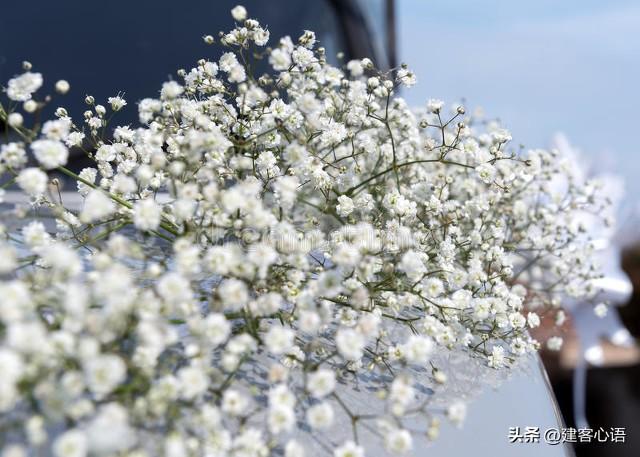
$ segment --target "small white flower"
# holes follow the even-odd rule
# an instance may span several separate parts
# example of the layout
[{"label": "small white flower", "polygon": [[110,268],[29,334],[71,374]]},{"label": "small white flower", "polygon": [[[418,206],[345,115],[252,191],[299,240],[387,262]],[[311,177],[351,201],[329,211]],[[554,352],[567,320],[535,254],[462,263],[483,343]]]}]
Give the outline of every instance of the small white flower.
[{"label": "small white flower", "polygon": [[41,73],[35,73],[27,72],[9,80],[7,90],[7,95],[11,100],[23,102],[31,99],[33,93],[37,91],[43,85],[43,79]]},{"label": "small white flower", "polygon": [[338,351],[345,359],[353,361],[359,360],[363,356],[363,352],[365,345],[365,340],[362,334],[352,328],[342,327],[336,332],[336,343]]},{"label": "small white flower", "polygon": [[487,184],[491,184],[493,181],[496,174],[496,170],[494,166],[488,163],[484,163],[476,168],[476,172],[482,181]]},{"label": "small white flower", "polygon": [[501,368],[505,364],[504,347],[495,345],[492,349],[492,353],[488,357],[488,362],[490,367],[495,368]]},{"label": "small white flower", "polygon": [[465,403],[458,401],[448,406],[446,412],[447,416],[454,424],[459,425],[463,422],[466,416],[467,412],[467,408]]},{"label": "small white flower", "polygon": [[295,414],[292,407],[281,405],[273,405],[269,408],[268,421],[269,429],[272,433],[277,434],[291,431],[295,424]]},{"label": "small white flower", "polygon": [[62,141],[66,139],[69,134],[69,130],[71,127],[71,121],[66,117],[63,118],[45,122],[42,128],[42,133],[47,139],[51,140]]},{"label": "small white flower", "polygon": [[314,398],[323,398],[330,394],[334,391],[336,384],[336,379],[333,371],[328,369],[318,369],[318,370],[308,375],[307,382],[307,389]]},{"label": "small white flower", "polygon": [[364,72],[364,68],[361,61],[357,60],[352,60],[347,63],[347,68],[350,72],[353,77],[357,77],[362,76]]},{"label": "small white flower", "polygon": [[80,132],[70,132],[65,141],[65,143],[68,147],[81,146],[85,137],[84,133]]},{"label": "small white flower", "polygon": [[430,277],[424,281],[424,288],[426,293],[428,297],[432,298],[436,298],[440,296],[444,291],[444,286],[442,281],[437,278]]},{"label": "small white flower", "polygon": [[265,243],[257,243],[252,246],[247,255],[248,260],[257,267],[259,278],[265,278],[267,275],[269,267],[278,260],[278,253],[273,247]]},{"label": "small white flower", "polygon": [[433,373],[434,379],[438,384],[444,384],[446,383],[448,378],[446,374],[441,370],[437,370]]},{"label": "small white flower", "polygon": [[440,112],[444,105],[444,103],[442,100],[434,99],[429,99],[427,103],[427,110],[432,113],[436,113]]},{"label": "small white flower", "polygon": [[64,433],[57,438],[56,439],[53,444],[53,454],[57,457],[85,457],[88,452],[88,446],[87,439],[84,433],[76,429],[72,429]]},{"label": "small white flower", "polygon": [[281,355],[287,353],[293,348],[295,333],[292,329],[279,326],[272,326],[266,334],[265,337],[265,344],[270,352],[275,355]]},{"label": "small white flower", "polygon": [[319,329],[321,324],[321,319],[317,312],[311,311],[301,311],[299,317],[299,322],[300,328],[303,332],[310,333],[315,333]]},{"label": "small white flower", "polygon": [[[3,374],[3,381],[9,383],[14,383],[22,377],[24,373],[24,364],[21,357],[14,351],[7,348],[0,348],[0,369]],[[6,299],[10,306],[18,306],[19,302],[16,300],[12,300],[9,294],[10,290],[6,286],[0,289],[3,293],[2,296]],[[0,308],[0,316],[5,320],[7,315]]]},{"label": "small white flower", "polygon": [[223,281],[217,288],[217,292],[221,300],[225,307],[231,310],[239,310],[249,302],[249,296],[245,283],[239,280],[231,278]]},{"label": "small white flower", "polygon": [[161,99],[175,99],[183,93],[184,89],[180,84],[174,81],[170,81],[164,83],[162,87],[161,94]]},{"label": "small white flower", "polygon": [[[0,146],[0,163],[4,162],[3,163],[17,170],[23,167],[27,162],[27,155],[23,145],[19,143],[12,142]],[[15,114],[20,114],[18,113],[12,113]]]},{"label": "small white flower", "polygon": [[290,54],[286,51],[280,48],[275,48],[270,54],[269,58],[269,62],[273,67],[276,71],[282,71],[288,69],[291,64],[291,58]]},{"label": "small white flower", "polygon": [[546,343],[548,349],[552,351],[559,351],[561,348],[563,344],[563,337],[553,336],[548,339]]},{"label": "small white flower", "polygon": [[222,411],[229,414],[233,416],[238,416],[245,412],[249,405],[249,401],[244,395],[237,391],[232,389],[224,391],[222,402]]},{"label": "small white flower", "polygon": [[316,42],[316,37],[315,32],[309,30],[305,30],[303,34],[299,39],[299,43],[308,48],[309,49],[313,49],[314,45]]},{"label": "small white flower", "polygon": [[134,445],[136,441],[136,434],[130,425],[127,410],[120,404],[114,402],[105,404],[99,408],[97,415],[89,422],[85,429],[89,446],[89,455],[115,455],[122,454],[128,449]]},{"label": "small white flower", "polygon": [[335,449],[333,453],[334,457],[365,457],[364,448],[358,445],[352,441],[347,441],[340,446]]},{"label": "small white flower", "polygon": [[402,257],[401,261],[398,266],[398,269],[406,274],[410,278],[413,280],[419,280],[426,272],[425,262],[428,258],[426,254],[417,252],[413,250],[408,250]]},{"label": "small white flower", "polygon": [[231,332],[231,325],[223,314],[213,313],[205,318],[205,334],[208,342],[214,346],[217,346],[223,343],[227,339]]},{"label": "small white flower", "polygon": [[347,216],[353,212],[355,208],[354,203],[352,199],[345,195],[338,196],[338,205],[336,206],[336,210],[339,215],[343,217]]},{"label": "small white flower", "polygon": [[10,114],[7,118],[7,122],[9,126],[16,128],[22,126],[23,122],[23,115],[17,112],[15,112]]},{"label": "small white flower", "polygon": [[288,208],[292,207],[297,197],[297,190],[300,185],[300,182],[298,178],[293,176],[281,176],[276,179],[274,183],[274,188],[275,194],[283,207]]},{"label": "small white flower", "polygon": [[515,328],[522,328],[526,325],[527,321],[524,316],[520,313],[519,312],[515,312],[510,314],[509,315],[509,321],[512,327]]},{"label": "small white flower", "polygon": [[165,439],[164,444],[164,450],[163,455],[167,457],[186,457],[189,455],[187,449],[187,445],[182,437],[178,434],[171,434]]},{"label": "small white flower", "polygon": [[24,239],[25,243],[32,248],[37,248],[48,245],[51,241],[51,237],[42,223],[38,221],[33,221],[23,227],[22,232]]},{"label": "small white flower", "polygon": [[289,440],[285,446],[285,450],[284,457],[305,457],[305,449],[303,445],[294,440]]},{"label": "small white flower", "polygon": [[110,354],[99,355],[86,361],[84,365],[85,376],[88,387],[95,395],[102,397],[107,395],[125,380],[127,371],[126,366],[120,357]]},{"label": "small white flower", "polygon": [[161,222],[161,217],[162,211],[160,206],[154,200],[149,198],[149,199],[140,200],[134,204],[133,213],[133,218],[135,226],[140,230],[147,231],[157,230]]},{"label": "small white flower", "polygon": [[[0,242],[0,274],[6,274],[12,271],[17,265],[17,258],[15,249],[11,246]],[[2,201],[2,192],[0,192],[0,204]]]},{"label": "small white flower", "polygon": [[389,401],[391,405],[391,411],[396,416],[401,416],[405,413],[406,409],[415,399],[415,390],[412,385],[412,381],[410,378],[403,376],[399,376],[394,379],[389,390]]},{"label": "small white flower", "polygon": [[527,322],[530,328],[535,328],[539,326],[540,324],[540,320],[539,316],[535,313],[533,312],[529,312],[527,316]]},{"label": "small white flower", "polygon": [[65,80],[58,80],[55,85],[55,91],[59,93],[64,95],[65,94],[70,90],[70,84]]},{"label": "small white flower", "polygon": [[397,429],[395,428],[386,433],[384,440],[385,448],[389,451],[395,454],[404,454],[408,452],[412,449],[412,438],[410,432],[406,430],[402,429]]},{"label": "small white flower", "polygon": [[232,16],[234,20],[240,22],[244,21],[247,17],[247,11],[244,6],[240,5],[236,5],[231,11]]},{"label": "small white flower", "polygon": [[23,107],[24,111],[28,113],[33,113],[37,110],[39,105],[36,101],[32,100],[28,100],[24,102]]},{"label": "small white flower", "polygon": [[30,144],[36,158],[45,169],[52,169],[66,164],[68,157],[68,149],[64,144],[56,140],[45,140],[38,140]]},{"label": "small white flower", "polygon": [[410,87],[414,86],[417,82],[417,78],[415,74],[411,71],[405,68],[400,68],[397,73],[397,79],[400,83],[406,87]]},{"label": "small white flower", "polygon": [[599,303],[601,304],[596,305],[594,309],[594,312],[596,316],[600,318],[604,318],[607,314],[608,310],[607,306],[603,303]]},{"label": "small white flower", "polygon": [[245,69],[242,65],[239,64],[232,66],[228,73],[229,74],[228,78],[229,82],[236,83],[240,83],[246,80],[246,73]]},{"label": "small white flower", "polygon": [[[331,145],[335,145],[341,142],[346,138],[348,133],[346,128],[342,123],[332,122],[324,129],[320,137],[322,143],[327,146]],[[345,200],[346,208],[348,208],[348,204]],[[340,204],[342,202],[339,200]]]},{"label": "small white flower", "polygon": [[270,389],[268,397],[269,405],[274,406],[285,406],[289,408],[293,408],[296,402],[296,398],[286,384],[279,384],[274,387]]},{"label": "small white flower", "polygon": [[502,143],[510,141],[512,139],[511,135],[509,131],[505,129],[498,129],[494,131],[491,134],[493,138],[497,143]]},{"label": "small white flower", "polygon": [[334,413],[333,409],[330,404],[325,402],[314,405],[307,410],[306,417],[309,424],[312,428],[317,429],[325,429],[331,426],[333,422],[334,418]]},{"label": "small white flower", "polygon": [[429,357],[433,350],[434,345],[431,338],[419,335],[411,335],[405,344],[403,345],[402,352],[408,362],[415,364],[424,365],[428,362]]},{"label": "small white flower", "polygon": [[192,292],[189,281],[181,275],[174,272],[165,274],[158,282],[157,287],[159,295],[168,303],[177,305],[188,302],[192,299]]},{"label": "small white flower", "polygon": [[80,219],[85,223],[89,223],[101,220],[109,216],[115,212],[116,208],[115,203],[103,192],[97,189],[94,189],[89,192],[85,199],[83,209],[80,215]]},{"label": "small white flower", "polygon": [[42,416],[38,415],[33,415],[26,421],[25,427],[28,439],[30,444],[38,446],[43,444],[47,439],[47,433],[44,427],[45,422]]},{"label": "small white flower", "polygon": [[98,170],[89,167],[83,169],[79,174],[79,176],[83,181],[77,180],[77,187],[78,191],[81,195],[86,196],[93,188],[84,182],[94,185],[97,176]]},{"label": "small white flower", "polygon": [[118,96],[114,97],[109,97],[107,101],[110,104],[113,111],[120,111],[123,107],[127,105],[127,103],[125,99],[124,100],[121,96]]},{"label": "small white flower", "polygon": [[312,51],[302,46],[297,46],[292,54],[292,58],[295,64],[299,66],[300,68],[305,69],[312,63],[315,57]]},{"label": "small white flower", "polygon": [[208,388],[209,384],[208,378],[205,372],[201,369],[197,367],[192,366],[190,367],[185,367],[179,370],[177,374],[181,387],[181,397],[187,400],[191,400],[205,393]]},{"label": "small white flower", "polygon": [[16,180],[19,187],[29,195],[34,197],[38,197],[44,194],[46,191],[48,179],[46,174],[38,168],[26,168],[20,172]]},{"label": "small white flower", "polygon": [[66,139],[69,134],[69,131],[71,127],[71,123],[69,119],[65,117],[63,118],[54,120],[46,121],[43,125],[41,132],[47,139],[51,140],[62,141]]}]

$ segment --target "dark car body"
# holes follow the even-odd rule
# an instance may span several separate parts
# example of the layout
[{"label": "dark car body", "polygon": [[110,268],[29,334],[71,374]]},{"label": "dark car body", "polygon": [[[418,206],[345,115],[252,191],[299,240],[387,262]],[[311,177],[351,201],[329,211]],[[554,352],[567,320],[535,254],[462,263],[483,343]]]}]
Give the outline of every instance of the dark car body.
[{"label": "dark car body", "polygon": [[[146,97],[156,96],[163,82],[176,76],[177,69],[191,69],[199,59],[215,59],[221,54],[220,47],[208,47],[201,38],[206,35],[218,36],[218,32],[230,30],[234,25],[230,12],[238,0],[196,0],[182,1],[134,0],[112,0],[105,2],[78,0],[53,1],[47,0],[34,0],[27,2],[7,2],[0,7],[0,29],[4,37],[0,42],[0,81],[4,82],[21,72],[21,63],[26,60],[45,77],[45,89],[50,93],[56,80],[65,79],[71,84],[71,92],[66,97],[52,100],[48,110],[52,111],[61,103],[75,119],[87,108],[83,101],[86,95],[93,95],[98,103],[106,104],[106,98],[122,93],[130,105]],[[281,36],[290,35],[294,41],[307,29],[315,31],[320,45],[325,47],[328,58],[336,64],[338,52],[344,52],[344,61],[354,58],[370,57],[381,70],[395,66],[395,39],[392,0],[320,0],[310,1],[288,0],[249,0],[241,3],[247,8],[249,15],[268,27],[271,37],[269,44],[274,45]],[[135,106],[128,106],[118,117],[119,123],[133,123],[137,119]]]}]

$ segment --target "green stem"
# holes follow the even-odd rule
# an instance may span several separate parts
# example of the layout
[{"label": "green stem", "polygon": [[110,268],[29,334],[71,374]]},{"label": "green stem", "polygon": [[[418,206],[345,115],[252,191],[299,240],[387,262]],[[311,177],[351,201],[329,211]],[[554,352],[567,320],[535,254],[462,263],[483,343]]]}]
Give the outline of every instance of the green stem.
[{"label": "green stem", "polygon": [[[133,209],[133,205],[129,202],[125,200],[102,189],[89,181],[84,179],[75,173],[65,167],[61,166],[56,169],[64,174],[94,189],[102,191],[114,201],[123,206],[129,209]],[[166,222],[162,222],[160,225],[163,229],[175,236],[177,236],[180,234],[172,227]]]}]

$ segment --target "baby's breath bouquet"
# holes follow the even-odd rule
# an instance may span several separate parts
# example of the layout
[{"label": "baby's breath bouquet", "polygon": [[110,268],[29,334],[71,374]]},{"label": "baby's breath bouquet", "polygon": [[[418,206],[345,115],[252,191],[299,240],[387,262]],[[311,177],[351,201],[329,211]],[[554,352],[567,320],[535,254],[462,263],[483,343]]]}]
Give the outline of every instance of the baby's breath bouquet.
[{"label": "baby's breath bouquet", "polygon": [[[1,192],[22,192],[25,198],[14,206],[4,203],[0,228],[0,443],[4,456],[53,455],[60,457],[109,456],[310,456],[362,457],[369,448],[404,454],[418,435],[436,437],[440,415],[456,423],[464,419],[464,403],[435,406],[430,400],[453,374],[433,356],[449,351],[463,351],[492,368],[505,370],[540,345],[527,334],[546,312],[561,315],[558,306],[563,296],[587,297],[594,293],[591,281],[599,273],[589,260],[590,244],[575,216],[583,211],[601,212],[606,205],[595,184],[580,182],[557,152],[511,148],[509,133],[496,123],[473,119],[461,105],[451,111],[434,99],[414,112],[394,93],[417,78],[404,66],[391,73],[379,73],[369,59],[353,60],[340,68],[329,65],[311,30],[294,41],[287,36],[268,46],[270,33],[238,6],[232,12],[235,29],[203,40],[227,48],[217,61],[204,60],[163,85],[158,97],[139,101],[139,126],[113,126],[112,115],[127,105],[122,95],[107,99],[106,107],[89,95],[84,120],[72,120],[64,108],[57,108],[55,119],[41,123],[36,119],[48,99],[35,97],[44,79],[25,62],[25,72],[7,82],[0,118],[12,133],[0,150]],[[76,173],[66,165],[71,151],[82,151],[94,164]],[[348,395],[355,391],[371,400],[366,410],[356,408]],[[77,186],[80,204],[61,187],[65,181]],[[263,75],[251,74],[261,61],[273,70]],[[362,432],[373,431],[380,441],[363,443]],[[70,84],[59,80],[55,90],[66,94]]]}]

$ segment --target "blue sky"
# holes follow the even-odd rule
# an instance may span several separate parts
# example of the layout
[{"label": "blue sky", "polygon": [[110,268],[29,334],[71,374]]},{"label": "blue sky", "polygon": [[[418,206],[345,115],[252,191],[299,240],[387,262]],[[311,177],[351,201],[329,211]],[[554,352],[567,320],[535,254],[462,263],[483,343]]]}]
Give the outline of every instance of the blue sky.
[{"label": "blue sky", "polygon": [[499,117],[511,131],[516,142],[531,147],[547,146],[554,133],[561,131],[588,156],[593,169],[621,173],[627,180],[627,202],[635,206],[640,188],[640,88],[640,2],[619,0],[398,0],[400,60],[409,64],[418,74],[418,85],[402,94],[413,104],[420,104],[429,98],[440,98],[450,103],[465,98],[469,107],[482,106],[488,116]]}]

